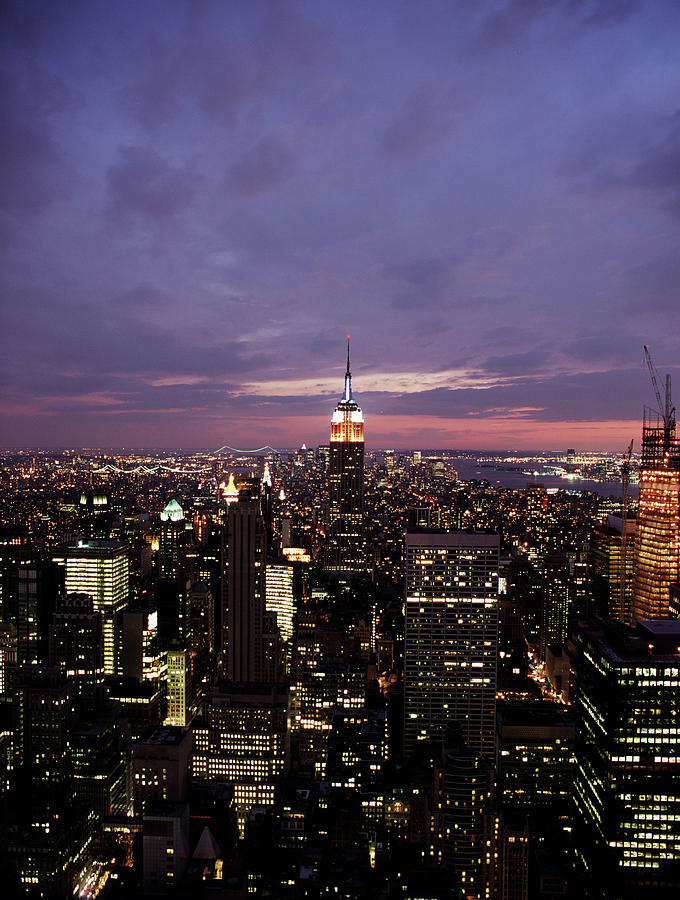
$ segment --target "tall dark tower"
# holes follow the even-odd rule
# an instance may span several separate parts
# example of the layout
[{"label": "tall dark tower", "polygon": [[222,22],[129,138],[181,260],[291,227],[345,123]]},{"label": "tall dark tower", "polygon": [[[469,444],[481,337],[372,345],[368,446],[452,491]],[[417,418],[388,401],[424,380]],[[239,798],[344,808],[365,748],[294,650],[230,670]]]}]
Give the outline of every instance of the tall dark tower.
[{"label": "tall dark tower", "polygon": [[363,412],[353,398],[352,393],[348,335],[347,352],[347,364],[344,393],[333,413],[331,424],[329,463],[329,497],[328,542],[325,568],[330,571],[347,572],[364,570],[363,530],[362,526],[363,512],[364,426]]}]

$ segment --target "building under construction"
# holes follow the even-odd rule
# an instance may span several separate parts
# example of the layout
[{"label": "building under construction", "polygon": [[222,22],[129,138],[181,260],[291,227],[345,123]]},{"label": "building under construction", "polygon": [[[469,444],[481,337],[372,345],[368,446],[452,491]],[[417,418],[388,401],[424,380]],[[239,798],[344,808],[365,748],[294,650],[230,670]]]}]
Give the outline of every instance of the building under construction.
[{"label": "building under construction", "polygon": [[666,376],[665,399],[662,403],[657,376],[646,346],[645,353],[657,399],[658,411],[645,408],[643,421],[642,446],[633,589],[633,612],[635,621],[670,617],[670,596],[680,581],[680,444],[676,435],[675,410],[672,405],[670,375]]}]

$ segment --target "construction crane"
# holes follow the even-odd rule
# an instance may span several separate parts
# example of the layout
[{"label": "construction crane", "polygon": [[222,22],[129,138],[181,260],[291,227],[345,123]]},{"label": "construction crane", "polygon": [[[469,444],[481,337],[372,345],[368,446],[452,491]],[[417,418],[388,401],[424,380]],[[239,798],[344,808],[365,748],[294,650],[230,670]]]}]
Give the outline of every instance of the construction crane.
[{"label": "construction crane", "polygon": [[666,374],[665,387],[665,402],[662,401],[659,385],[658,374],[654,365],[647,345],[644,345],[644,350],[645,358],[652,382],[657,402],[657,407],[659,414],[663,421],[665,435],[669,436],[675,424],[675,408],[671,404],[671,378],[670,374]]},{"label": "construction crane", "polygon": [[628,496],[630,464],[634,440],[632,438],[624,456],[621,467],[622,497],[622,528],[620,562],[619,601],[619,606],[621,618],[626,624],[631,624],[630,612],[627,607],[626,594],[627,527],[628,505]]}]

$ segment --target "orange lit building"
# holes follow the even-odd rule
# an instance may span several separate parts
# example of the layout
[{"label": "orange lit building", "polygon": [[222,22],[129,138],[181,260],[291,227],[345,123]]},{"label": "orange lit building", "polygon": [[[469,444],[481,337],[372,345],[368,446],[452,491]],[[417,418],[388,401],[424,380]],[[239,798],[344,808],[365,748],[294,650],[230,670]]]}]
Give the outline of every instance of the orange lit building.
[{"label": "orange lit building", "polygon": [[633,588],[633,611],[635,620],[666,618],[670,616],[670,598],[672,586],[680,581],[680,442],[676,439],[674,415],[670,414],[664,419],[655,419],[646,412],[643,428],[642,453]]},{"label": "orange lit building", "polygon": [[351,378],[348,340],[345,390],[332,415],[328,471],[329,486],[328,539],[325,568],[330,571],[360,571],[364,568],[363,521],[364,420],[362,411],[352,396]]}]

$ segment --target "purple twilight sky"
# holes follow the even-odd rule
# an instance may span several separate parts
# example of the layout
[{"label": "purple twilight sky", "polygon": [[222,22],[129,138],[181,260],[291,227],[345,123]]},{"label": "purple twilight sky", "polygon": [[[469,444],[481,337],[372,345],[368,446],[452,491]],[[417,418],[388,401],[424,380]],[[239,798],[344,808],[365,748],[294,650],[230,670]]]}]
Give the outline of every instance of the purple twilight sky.
[{"label": "purple twilight sky", "polygon": [[648,343],[659,371],[680,374],[680,8],[678,0],[355,0],[60,2],[16,0],[2,6],[2,371],[2,446],[289,446],[327,442],[330,413],[342,390],[346,333],[351,332],[355,395],[366,413],[368,446],[623,448],[640,430],[641,405],[654,399],[641,348]]}]

